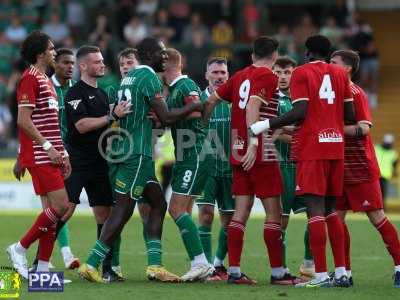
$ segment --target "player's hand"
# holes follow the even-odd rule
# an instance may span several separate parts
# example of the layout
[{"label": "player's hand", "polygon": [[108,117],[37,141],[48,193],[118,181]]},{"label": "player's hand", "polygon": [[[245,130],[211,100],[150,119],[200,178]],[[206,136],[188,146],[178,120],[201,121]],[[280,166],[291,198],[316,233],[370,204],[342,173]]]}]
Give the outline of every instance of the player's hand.
[{"label": "player's hand", "polygon": [[63,162],[63,157],[61,153],[58,151],[52,146],[47,152],[50,159],[53,164],[58,165],[62,165],[64,161]]},{"label": "player's hand", "polygon": [[126,116],[128,114],[132,112],[130,109],[132,105],[130,101],[120,101],[114,108],[113,112],[118,118],[122,118]]},{"label": "player's hand", "polygon": [[64,162],[62,167],[62,171],[63,173],[64,179],[66,179],[71,175],[72,169],[70,162],[69,157],[64,157]]},{"label": "player's hand", "polygon": [[244,156],[241,160],[243,169],[246,171],[249,171],[253,166],[256,160],[257,154],[257,145],[251,144],[249,144],[247,148],[246,154]]},{"label": "player's hand", "polygon": [[162,128],[162,126],[161,122],[155,112],[152,109],[148,112],[147,117],[147,118],[151,120],[153,124],[153,128]]},{"label": "player's hand", "polygon": [[21,167],[19,161],[19,159],[18,158],[14,165],[13,169],[13,173],[15,177],[19,182],[23,176],[24,177],[26,169]]}]

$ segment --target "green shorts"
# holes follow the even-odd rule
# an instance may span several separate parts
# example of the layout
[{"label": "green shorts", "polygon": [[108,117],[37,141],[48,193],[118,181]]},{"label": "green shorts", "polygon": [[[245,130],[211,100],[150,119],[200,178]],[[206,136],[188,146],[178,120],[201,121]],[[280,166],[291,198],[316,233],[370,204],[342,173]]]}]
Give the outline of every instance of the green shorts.
[{"label": "green shorts", "polygon": [[113,177],[114,179],[112,183],[116,193],[127,194],[134,200],[138,200],[142,194],[145,186],[149,181],[154,180],[155,176],[155,171],[154,162],[151,157],[140,155],[135,155],[135,156],[123,162],[116,164],[116,170],[113,170]]},{"label": "green shorts", "polygon": [[207,159],[200,160],[198,155],[192,159],[186,159],[182,161],[177,161],[174,165],[173,169],[172,182],[171,184],[172,188],[172,192],[178,194],[192,196],[200,196],[204,188],[206,180],[209,175],[207,172],[209,171],[209,160]]},{"label": "green shorts", "polygon": [[283,181],[284,189],[283,193],[281,197],[282,204],[283,210],[283,215],[289,216],[292,211],[296,214],[305,211],[306,209],[305,205],[303,200],[295,195],[296,183],[296,168],[288,167],[280,167]]},{"label": "green shorts", "polygon": [[234,212],[235,208],[235,201],[231,191],[232,183],[232,177],[221,177],[209,176],[206,181],[203,194],[195,200],[197,205],[210,205],[215,206],[216,201],[218,206],[219,211],[224,212]]}]

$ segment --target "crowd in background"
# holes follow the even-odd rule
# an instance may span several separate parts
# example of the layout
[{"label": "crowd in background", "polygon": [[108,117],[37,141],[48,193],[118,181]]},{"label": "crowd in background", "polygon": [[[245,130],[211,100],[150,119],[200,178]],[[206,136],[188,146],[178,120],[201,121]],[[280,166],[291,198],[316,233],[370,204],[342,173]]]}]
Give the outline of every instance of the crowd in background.
[{"label": "crowd in background", "polygon": [[13,152],[17,148],[15,87],[22,71],[26,66],[21,60],[19,54],[20,44],[31,30],[40,29],[51,36],[57,47],[66,47],[76,50],[81,44],[95,44],[101,48],[107,67],[107,74],[100,82],[101,87],[113,84],[119,80],[116,55],[121,49],[127,46],[135,47],[145,36],[156,36],[163,40],[166,45],[176,47],[185,55],[185,72],[205,88],[204,67],[206,59],[212,55],[224,56],[229,60],[231,73],[249,63],[250,52],[249,43],[260,34],[274,35],[280,42],[280,53],[293,57],[299,64],[303,62],[304,42],[307,37],[313,34],[320,33],[328,37],[337,48],[351,48],[359,52],[361,59],[360,71],[356,79],[367,91],[372,109],[377,106],[378,57],[371,27],[362,19],[359,13],[348,9],[345,1],[336,1],[336,5],[293,6],[273,4],[266,5],[265,1],[249,0],[219,0],[215,1],[151,0],[90,1],[76,0],[22,0],[18,1],[0,0],[0,153]]}]

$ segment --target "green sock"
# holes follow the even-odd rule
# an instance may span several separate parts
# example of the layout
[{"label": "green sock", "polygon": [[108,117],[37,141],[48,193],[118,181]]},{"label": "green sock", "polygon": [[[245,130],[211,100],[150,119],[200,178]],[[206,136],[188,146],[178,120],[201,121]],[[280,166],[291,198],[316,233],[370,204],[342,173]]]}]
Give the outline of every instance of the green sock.
[{"label": "green sock", "polygon": [[190,215],[185,213],[176,218],[175,222],[179,229],[181,234],[182,239],[189,257],[191,261],[194,260],[194,257],[203,253],[203,251],[200,240],[197,228]]},{"label": "green sock", "polygon": [[287,267],[286,256],[287,241],[286,238],[286,230],[282,230],[282,257],[283,267],[285,268]]},{"label": "green sock", "polygon": [[121,235],[118,235],[118,236],[114,242],[112,249],[112,266],[119,266],[120,264],[120,251],[121,239]]},{"label": "green sock", "polygon": [[102,262],[105,258],[110,250],[110,248],[101,241],[97,240],[94,247],[93,247],[87,260],[86,263],[91,266],[97,269]]},{"label": "green sock", "polygon": [[162,255],[161,240],[153,239],[148,239],[146,242],[147,252],[148,262],[148,266],[161,266],[162,264]]},{"label": "green sock", "polygon": [[312,252],[311,251],[309,241],[309,236],[308,225],[304,233],[304,259],[309,260],[313,260]]},{"label": "green sock", "polygon": [[225,228],[221,227],[220,230],[218,239],[218,243],[216,252],[216,256],[219,260],[223,261],[224,260],[226,256],[228,251],[227,240],[227,236]]},{"label": "green sock", "polygon": [[67,247],[69,246],[69,234],[68,225],[66,224],[65,223],[59,232],[57,238],[58,243],[60,248]]},{"label": "green sock", "polygon": [[211,227],[202,225],[204,226],[199,226],[198,229],[199,235],[203,250],[209,263],[212,263],[212,246],[211,231]]}]

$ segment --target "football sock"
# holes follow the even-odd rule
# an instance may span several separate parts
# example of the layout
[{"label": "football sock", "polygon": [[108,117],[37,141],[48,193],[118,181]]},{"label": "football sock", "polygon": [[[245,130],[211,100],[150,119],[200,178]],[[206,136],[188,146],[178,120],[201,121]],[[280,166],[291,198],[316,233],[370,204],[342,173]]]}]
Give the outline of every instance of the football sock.
[{"label": "football sock", "polygon": [[38,260],[49,262],[54,246],[55,241],[56,239],[55,235],[56,225],[54,224],[48,227],[47,228],[47,233],[41,236],[39,239],[38,255],[37,256]]},{"label": "football sock", "polygon": [[101,241],[97,240],[94,247],[93,247],[87,260],[86,263],[96,269],[97,269],[102,262],[106,257],[110,250],[110,248]]},{"label": "football sock", "polygon": [[201,255],[196,255],[192,261],[191,262],[191,266],[192,268],[196,266],[197,265],[201,265],[208,264],[207,258],[206,257],[204,253],[199,254]]},{"label": "football sock", "polygon": [[271,268],[278,268],[283,266],[282,257],[283,248],[282,245],[281,232],[282,234],[281,228],[281,224],[272,222],[264,222],[264,239],[268,254]]},{"label": "football sock", "polygon": [[211,231],[211,227],[209,226],[201,225],[203,226],[199,226],[198,229],[200,239],[204,253],[209,263],[212,263],[212,248]]},{"label": "football sock", "polygon": [[316,273],[327,273],[326,252],[326,231],[325,218],[322,216],[314,216],[309,219],[308,222],[309,236],[310,244],[315,265],[315,269]]},{"label": "football sock", "polygon": [[67,247],[69,247],[69,229],[67,224],[63,224],[63,225],[60,229],[58,233],[57,238],[58,244],[60,248]]},{"label": "football sock", "polygon": [[176,218],[175,222],[178,227],[185,247],[188,255],[191,261],[193,261],[195,256],[203,254],[203,248],[202,248],[197,228],[190,215],[185,213]]},{"label": "football sock", "polygon": [[337,212],[334,212],[325,217],[328,233],[328,234],[332,250],[334,261],[335,267],[337,268],[341,267],[345,267],[346,263],[345,262],[345,250],[344,233],[343,224],[338,216]]},{"label": "football sock", "polygon": [[215,259],[214,260],[214,266],[222,266],[223,264],[223,262],[227,254],[228,250],[227,237],[227,233],[225,228],[223,227],[221,227],[219,233],[218,242]]},{"label": "football sock", "polygon": [[400,265],[400,244],[398,236],[396,229],[390,221],[385,217],[380,223],[376,225],[376,227],[379,232],[380,233],[389,253],[392,257],[394,262],[395,267],[396,266]]},{"label": "football sock", "polygon": [[349,231],[346,223],[343,223],[345,242],[345,256],[346,270],[349,271],[351,270],[351,264],[350,247],[351,241]]},{"label": "football sock", "polygon": [[44,261],[39,259],[37,265],[36,272],[49,272],[49,261]]},{"label": "football sock", "polygon": [[[111,246],[105,258],[102,262],[102,272],[105,273],[110,271],[111,269],[111,265],[113,249],[113,246]],[[97,239],[99,239],[101,234],[102,229],[104,224],[97,224]]]},{"label": "football sock", "polygon": [[235,277],[240,277],[241,273],[240,267],[236,267],[236,266],[234,267],[229,267],[228,270],[228,274]]},{"label": "football sock", "polygon": [[309,239],[309,230],[307,225],[304,234],[304,259],[307,260],[313,260],[313,258],[310,246]]},{"label": "football sock", "polygon": [[282,230],[282,258],[282,262],[284,267],[287,268],[286,255],[286,248],[287,244],[286,235],[286,230]]},{"label": "football sock", "polygon": [[115,240],[113,244],[112,251],[112,266],[119,266],[120,264],[120,253],[121,239],[121,235],[118,235],[118,236]]},{"label": "football sock", "polygon": [[338,279],[342,277],[343,276],[348,276],[347,271],[346,273],[346,268],[344,267],[336,267],[335,270],[335,278]]},{"label": "football sock", "polygon": [[30,245],[42,236],[47,233],[49,227],[57,223],[59,217],[56,212],[53,208],[49,207],[40,213],[37,218],[35,222],[29,230],[25,235],[20,241],[23,248],[28,249]]},{"label": "football sock", "polygon": [[162,255],[161,240],[151,239],[150,239],[146,241],[147,254],[148,262],[148,266],[161,266],[162,264]]},{"label": "football sock", "polygon": [[[240,263],[242,250],[244,241],[244,237],[245,225],[238,221],[231,220],[230,224],[228,226],[228,239],[227,237],[228,245],[228,249],[229,267],[240,267]],[[233,271],[234,273],[234,268]]]},{"label": "football sock", "polygon": [[328,278],[330,277],[328,276],[327,272],[320,272],[315,274],[315,278],[319,281],[322,281],[327,279]]}]

